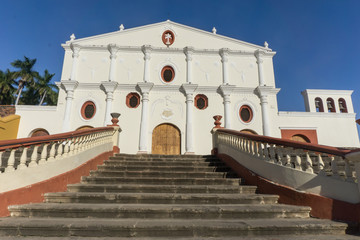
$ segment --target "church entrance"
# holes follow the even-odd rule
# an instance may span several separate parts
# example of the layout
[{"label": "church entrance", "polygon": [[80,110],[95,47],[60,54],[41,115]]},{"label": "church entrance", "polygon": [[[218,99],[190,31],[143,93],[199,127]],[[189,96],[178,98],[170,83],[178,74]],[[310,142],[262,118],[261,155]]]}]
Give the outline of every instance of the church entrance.
[{"label": "church entrance", "polygon": [[181,153],[181,147],[180,149],[181,143],[180,130],[172,124],[166,124],[168,123],[164,124],[161,124],[156,127],[153,131],[152,138],[152,154],[153,154],[176,155]]}]

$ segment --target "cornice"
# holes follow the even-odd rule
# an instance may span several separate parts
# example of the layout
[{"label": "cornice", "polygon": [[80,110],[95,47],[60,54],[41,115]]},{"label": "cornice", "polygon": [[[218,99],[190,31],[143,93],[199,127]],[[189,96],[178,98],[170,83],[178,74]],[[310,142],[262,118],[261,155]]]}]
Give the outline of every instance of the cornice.
[{"label": "cornice", "polygon": [[55,111],[57,110],[57,106],[47,106],[31,105],[16,105],[15,108],[16,106],[16,111]]},{"label": "cornice", "polygon": [[302,96],[312,94],[331,95],[347,95],[351,96],[353,92],[353,90],[335,90],[317,89],[307,89],[301,92]]},{"label": "cornice", "polygon": [[278,116],[283,117],[309,117],[328,118],[354,118],[355,120],[356,113],[337,113],[329,112],[331,113],[325,112],[291,112],[279,111],[278,114]]}]

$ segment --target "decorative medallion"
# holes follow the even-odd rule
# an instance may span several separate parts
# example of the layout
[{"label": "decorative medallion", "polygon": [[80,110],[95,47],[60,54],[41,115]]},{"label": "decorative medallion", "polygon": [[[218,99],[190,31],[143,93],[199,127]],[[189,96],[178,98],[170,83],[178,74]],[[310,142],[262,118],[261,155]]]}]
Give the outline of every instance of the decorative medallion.
[{"label": "decorative medallion", "polygon": [[169,30],[166,30],[162,35],[162,40],[165,45],[169,47],[171,45],[172,45],[175,39],[175,36],[173,32]]}]

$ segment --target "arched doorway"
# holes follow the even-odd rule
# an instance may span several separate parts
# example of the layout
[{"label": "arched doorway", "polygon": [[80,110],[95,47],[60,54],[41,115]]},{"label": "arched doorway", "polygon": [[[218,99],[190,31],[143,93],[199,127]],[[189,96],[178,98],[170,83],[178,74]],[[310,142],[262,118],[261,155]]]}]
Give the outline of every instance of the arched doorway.
[{"label": "arched doorway", "polygon": [[176,127],[174,125],[165,123],[166,124],[161,124],[154,128],[152,136],[152,154],[153,154],[176,155],[181,153],[181,143],[180,130]]},{"label": "arched doorway", "polygon": [[293,135],[291,138],[291,140],[302,142],[311,143],[311,141],[305,136],[301,134],[295,134],[297,135]]}]

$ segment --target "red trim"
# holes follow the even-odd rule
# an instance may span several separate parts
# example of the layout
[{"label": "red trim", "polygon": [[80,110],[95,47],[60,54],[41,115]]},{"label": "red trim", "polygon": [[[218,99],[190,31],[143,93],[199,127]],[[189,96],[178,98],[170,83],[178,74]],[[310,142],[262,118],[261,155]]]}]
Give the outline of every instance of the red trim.
[{"label": "red trim", "polygon": [[[95,103],[91,101],[89,101],[85,102],[82,106],[81,111],[81,115],[84,119],[88,120],[93,118],[95,116],[96,112],[96,108]],[[85,108],[90,105],[91,105],[92,105],[94,109],[94,112],[91,117],[86,117],[85,112]]]},{"label": "red trim", "polygon": [[311,143],[318,144],[317,134],[316,130],[312,130],[308,129],[304,130],[305,129],[281,129],[281,136],[284,140],[285,139],[291,140],[293,136],[298,135],[302,135],[306,137],[310,142]]},{"label": "red trim", "polygon": [[310,206],[312,209],[310,213],[315,217],[327,219],[339,220],[356,222],[360,222],[360,204],[353,204],[320,196],[315,194],[299,192],[292,188],[274,183],[254,173],[243,166],[231,157],[225,154],[218,154],[217,156],[230,167],[240,176],[244,179],[247,184],[258,186],[258,192],[264,194],[274,194],[279,195],[279,203],[289,204],[303,206]]},{"label": "red trim", "polygon": [[[208,106],[208,99],[206,95],[201,94],[197,94],[194,99],[194,104],[197,109],[202,110],[206,109]],[[204,100],[205,104],[203,108],[199,108],[197,105],[197,100],[199,99],[202,98]]]},{"label": "red trim", "polygon": [[[165,45],[169,46],[173,44],[175,40],[175,34],[171,31],[170,30],[166,30],[162,35],[162,41]],[[170,39],[169,40],[170,44],[167,44],[167,39],[165,39],[165,35],[168,33],[170,34],[172,38]]]},{"label": "red trim", "polygon": [[[253,118],[253,113],[251,107],[247,105],[243,105],[239,110],[239,115],[241,120],[245,123],[249,123]],[[243,109],[247,109],[248,110],[250,115],[248,120],[245,121],[242,117],[241,114],[241,112]]]},{"label": "red trim", "polygon": [[97,169],[97,166],[103,164],[103,162],[119,150],[117,147],[113,147],[113,151],[106,152],[99,155],[91,159],[85,163],[76,168],[72,170],[49,179],[35,184],[14,190],[3,193],[0,193],[0,217],[9,216],[8,206],[13,205],[18,205],[22,204],[44,202],[44,194],[50,192],[57,192],[66,191],[68,184],[72,184],[80,182],[82,176],[88,176],[91,170]]},{"label": "red trim", "polygon": [[[126,97],[126,104],[129,108],[137,108],[140,104],[140,98],[139,94],[135,92],[133,92],[129,93]],[[136,106],[134,107],[131,106],[130,104],[130,100],[133,96],[137,98],[137,102],[138,101]]]},{"label": "red trim", "polygon": [[112,131],[115,129],[112,127],[98,127],[100,128],[87,129],[69,132],[45,136],[41,136],[29,138],[23,138],[11,140],[8,140],[0,141],[0,151],[5,150],[9,148],[14,148],[23,146],[27,146],[44,143],[48,143],[53,141],[57,141],[71,138],[81,136],[88,135],[92,133],[100,132],[105,131]]},{"label": "red trim", "polygon": [[318,152],[322,152],[324,153],[336,155],[344,157],[347,154],[353,152],[359,152],[360,148],[359,148],[352,150],[347,150],[329,146],[315,144],[313,143],[304,143],[296,141],[277,138],[259,135],[255,135],[243,133],[238,132],[238,131],[226,129],[219,129],[216,131],[220,132],[238,136],[250,139],[256,141],[261,142],[265,142],[273,144],[281,145],[283,146],[297,148]]},{"label": "red trim", "polygon": [[[168,83],[172,82],[175,76],[175,72],[173,68],[170,66],[167,66],[163,67],[163,68],[161,72],[161,76],[162,80],[166,83]],[[171,80],[167,81],[166,81],[164,77],[164,73],[166,70],[170,70],[172,72],[172,76]]]}]

